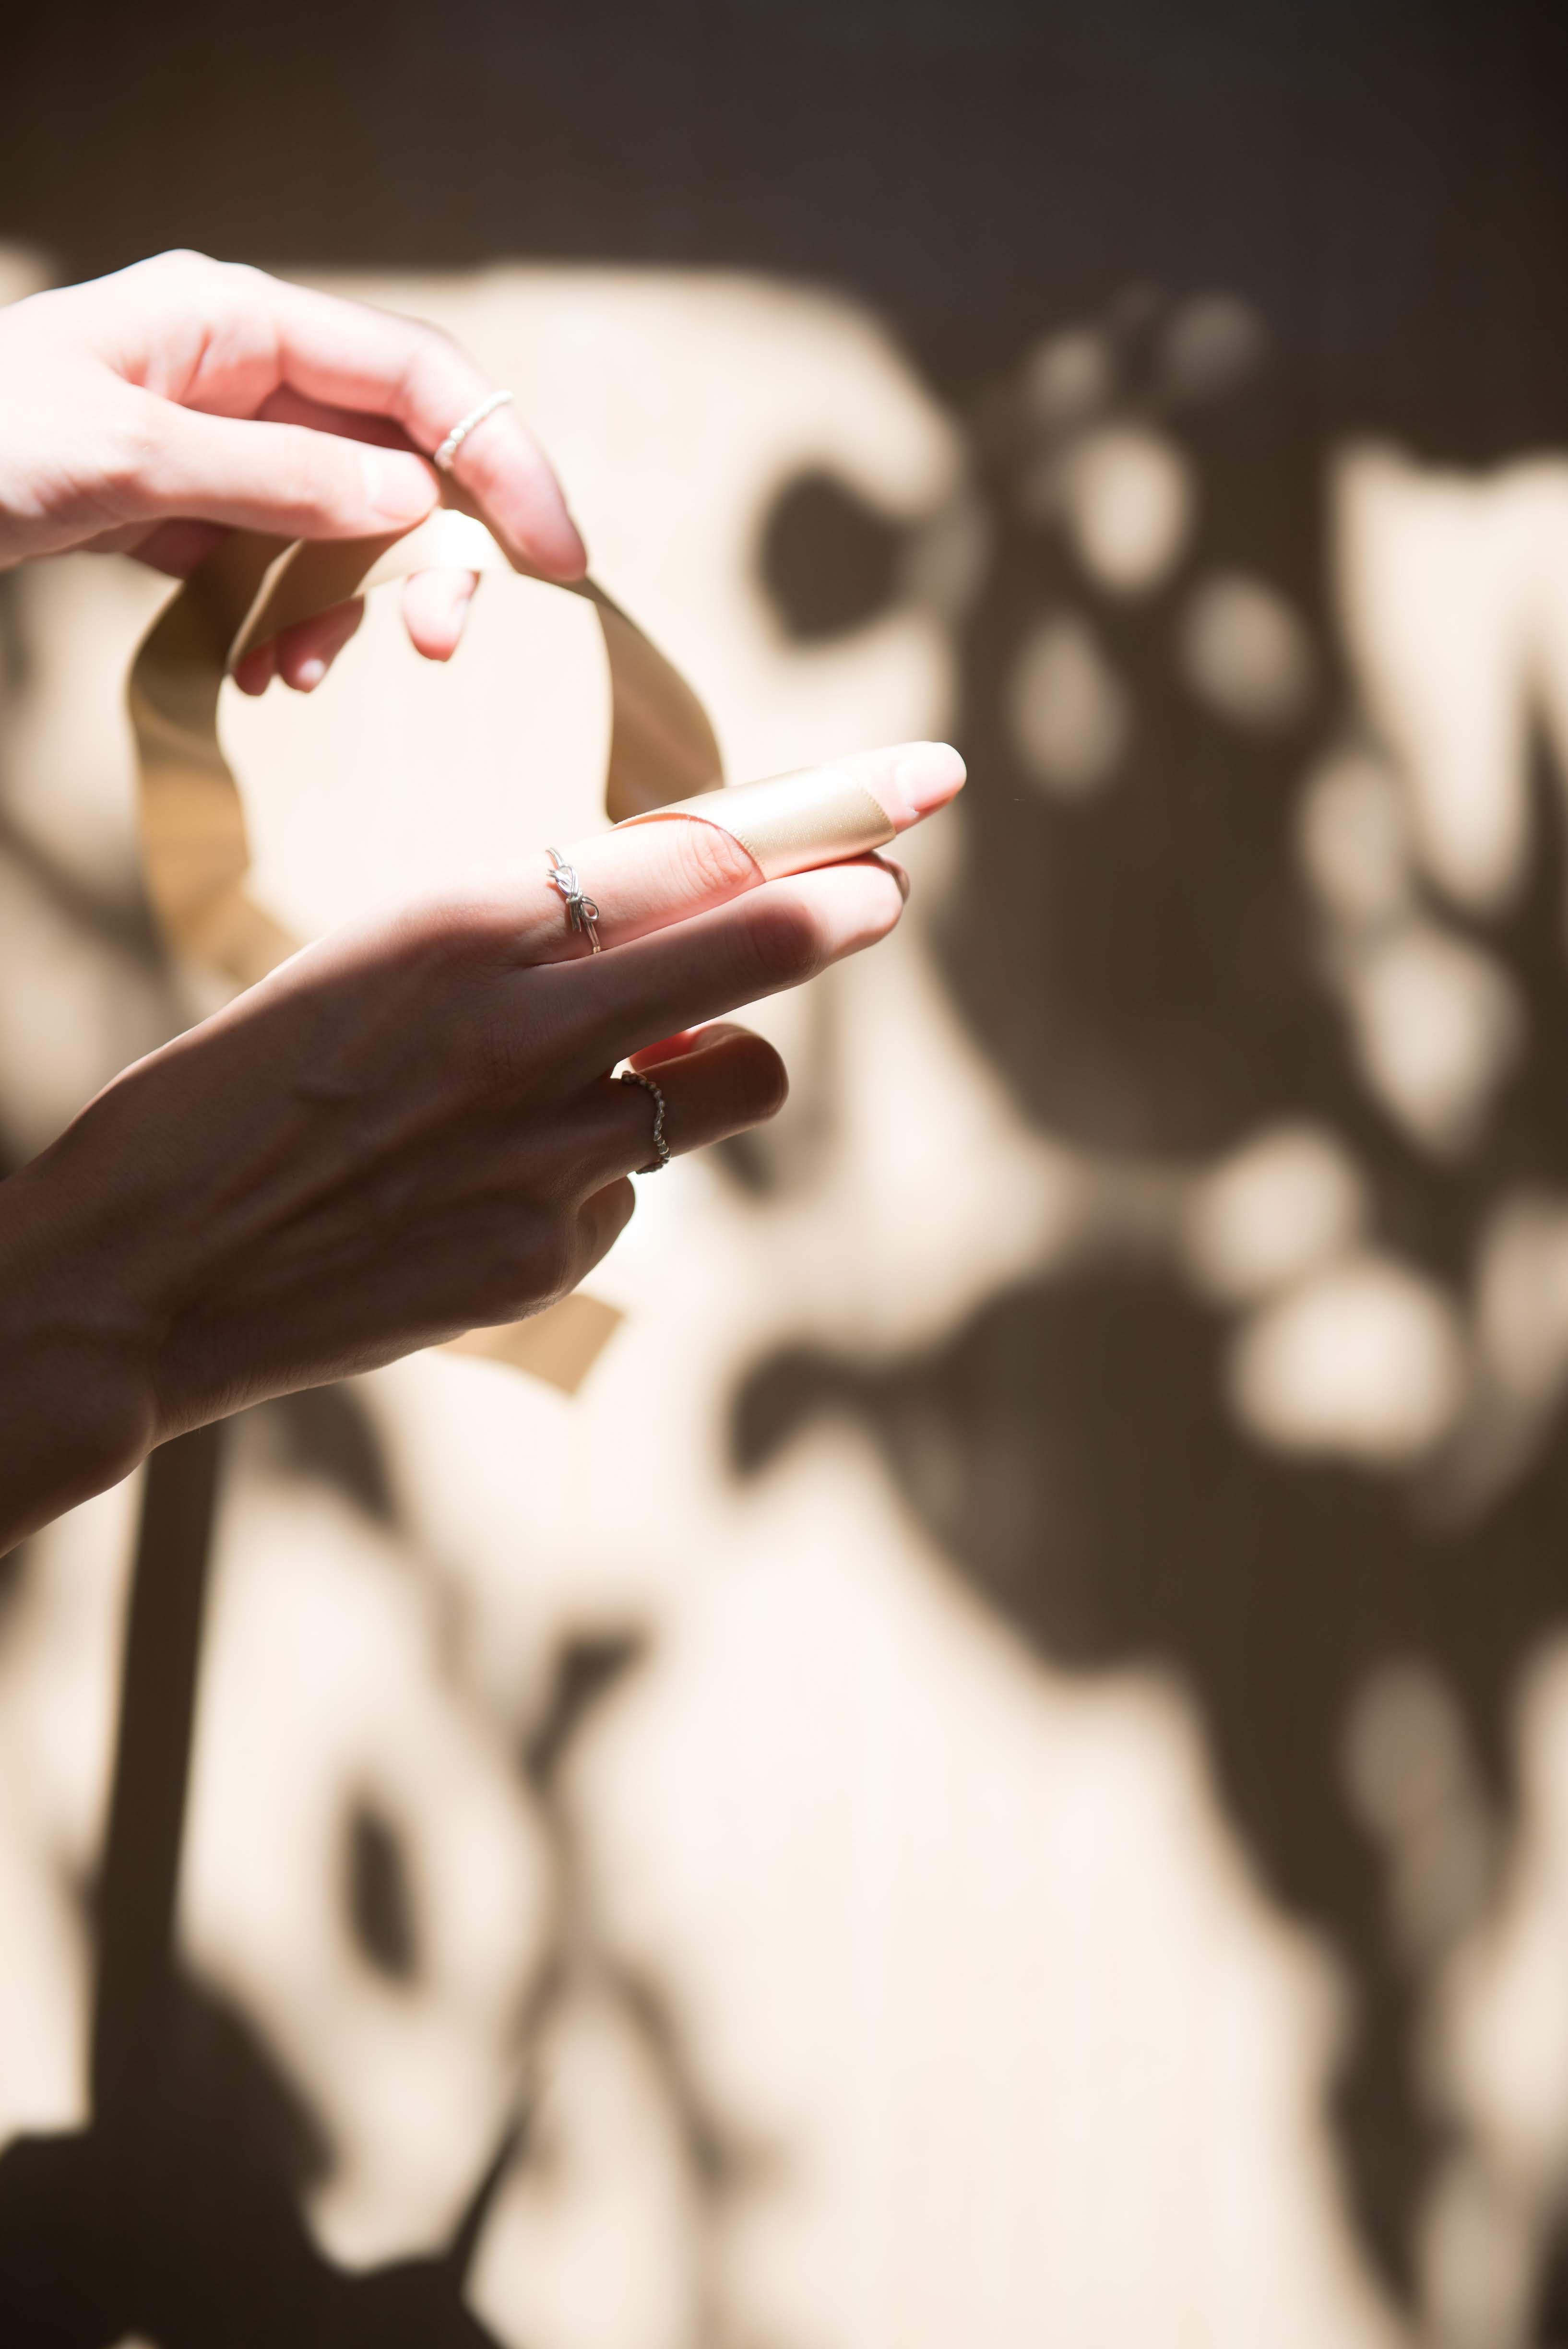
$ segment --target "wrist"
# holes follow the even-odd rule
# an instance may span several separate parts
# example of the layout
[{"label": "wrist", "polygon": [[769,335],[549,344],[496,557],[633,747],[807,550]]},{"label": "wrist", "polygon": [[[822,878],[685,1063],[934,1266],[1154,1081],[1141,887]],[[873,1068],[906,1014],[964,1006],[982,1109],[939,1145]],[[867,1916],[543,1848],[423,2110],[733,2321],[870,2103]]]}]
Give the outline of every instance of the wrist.
[{"label": "wrist", "polygon": [[130,1474],[161,1437],[152,1371],[154,1352],[146,1321],[117,1291],[113,1249],[95,1246],[90,1218],[75,1210],[68,1175],[50,1152],[0,1185],[0,1550]]}]

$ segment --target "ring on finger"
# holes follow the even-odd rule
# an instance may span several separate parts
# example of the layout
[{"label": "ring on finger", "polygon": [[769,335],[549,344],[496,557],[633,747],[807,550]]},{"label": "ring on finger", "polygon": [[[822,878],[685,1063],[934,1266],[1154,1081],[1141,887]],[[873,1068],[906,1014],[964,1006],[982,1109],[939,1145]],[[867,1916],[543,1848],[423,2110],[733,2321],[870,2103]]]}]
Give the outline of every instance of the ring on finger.
[{"label": "ring on finger", "polygon": [[510,389],[501,389],[492,393],[477,404],[454,424],[435,451],[432,461],[439,471],[450,474],[458,451],[464,441],[475,429],[501,408],[512,402],[514,395]]},{"label": "ring on finger", "polygon": [[599,909],[597,904],[585,895],[576,870],[552,847],[545,851],[552,862],[547,880],[562,897],[572,930],[587,933],[591,953],[597,954],[602,950],[597,930]]},{"label": "ring on finger", "polygon": [[645,1173],[662,1171],[670,1163],[670,1152],[665,1132],[666,1100],[659,1085],[649,1076],[628,1068],[620,1073],[620,1082],[639,1087],[648,1092],[653,1102],[655,1113],[652,1138],[654,1159],[639,1171]]}]

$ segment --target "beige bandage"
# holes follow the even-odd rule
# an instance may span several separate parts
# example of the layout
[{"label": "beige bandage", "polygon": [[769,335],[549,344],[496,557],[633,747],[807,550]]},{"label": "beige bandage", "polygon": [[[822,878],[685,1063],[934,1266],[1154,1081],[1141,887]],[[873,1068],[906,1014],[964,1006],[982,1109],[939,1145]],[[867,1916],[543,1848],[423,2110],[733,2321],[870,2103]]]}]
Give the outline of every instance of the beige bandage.
[{"label": "beige bandage", "polygon": [[896,837],[896,827],[875,797],[848,773],[832,764],[727,788],[625,818],[628,825],[677,817],[706,822],[723,827],[744,846],[767,880],[879,849]]}]

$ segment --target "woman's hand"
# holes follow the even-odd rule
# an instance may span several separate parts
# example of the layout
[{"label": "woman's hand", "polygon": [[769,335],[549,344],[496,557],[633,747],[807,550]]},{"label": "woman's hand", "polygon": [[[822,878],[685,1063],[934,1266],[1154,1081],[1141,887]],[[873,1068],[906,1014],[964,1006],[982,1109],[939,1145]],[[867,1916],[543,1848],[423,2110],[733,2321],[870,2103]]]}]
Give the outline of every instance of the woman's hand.
[{"label": "woman's hand", "polygon": [[[362,538],[413,525],[435,505],[439,481],[428,460],[453,425],[493,388],[464,353],[441,331],[415,320],[291,285],[249,268],[173,252],[95,282],[38,295],[0,311],[0,567],[75,547],[124,552],[175,575],[186,575],[230,527],[290,538]],[[548,462],[511,409],[501,409],[463,441],[453,469],[506,547],[544,577],[578,577],[587,555]],[[236,679],[248,692],[263,691],[274,674],[308,691],[358,624],[359,605],[316,616],[251,655]],[[454,650],[475,582],[472,573],[438,571],[408,581],[403,605],[410,638],[426,657],[444,660]]]},{"label": "woman's hand", "polygon": [[[568,1291],[607,1251],[633,1212],[631,1173],[650,1160],[653,1102],[607,1073],[623,1056],[659,1074],[670,1149],[682,1154],[771,1117],[785,1097],[785,1071],[771,1047],[739,1027],[704,1026],[743,1002],[799,983],[894,926],[905,885],[898,868],[871,857],[759,885],[750,855],[719,826],[677,820],[608,832],[569,853],[599,916],[600,955],[571,926],[543,855],[473,895],[428,904],[306,948],[223,1010],[122,1073],[48,1150],[0,1188],[0,1547],[124,1475],[159,1441],[262,1398],[360,1371],[467,1329],[522,1318]],[[964,774],[956,752],[919,745],[887,753],[878,794],[909,823],[950,800]]]}]

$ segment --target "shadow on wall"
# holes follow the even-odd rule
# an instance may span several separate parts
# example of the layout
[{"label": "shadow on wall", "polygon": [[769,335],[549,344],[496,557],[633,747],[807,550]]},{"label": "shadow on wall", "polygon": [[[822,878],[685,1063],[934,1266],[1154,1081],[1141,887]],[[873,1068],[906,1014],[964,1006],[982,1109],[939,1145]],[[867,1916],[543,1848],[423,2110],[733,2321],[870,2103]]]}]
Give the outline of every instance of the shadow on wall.
[{"label": "shadow on wall", "polygon": [[[1568,1380],[1568,462],[1533,461],[1481,479],[1426,473],[1388,450],[1314,449],[1265,375],[1261,322],[1223,297],[1173,306],[1140,295],[1038,346],[973,419],[995,551],[966,631],[963,739],[974,775],[972,853],[947,917],[946,971],[974,1041],[1042,1125],[1098,1156],[1105,1197],[1061,1268],[997,1293],[934,1348],[893,1359],[788,1350],[754,1368],[735,1405],[735,1460],[754,1475],[819,1413],[864,1423],[940,1552],[1044,1657],[1077,1670],[1168,1661],[1197,1693],[1231,1812],[1272,1889],[1350,1957],[1360,1995],[1336,2115],[1355,2209],[1385,2271],[1445,2340],[1557,2339],[1568,2305],[1553,2248],[1568,2166],[1568,2114],[1521,2114],[1517,2083],[1482,2085],[1457,2007],[1504,1991],[1521,1902],[1515,1702],[1568,1618],[1563,1398]],[[868,519],[803,484],[770,545],[774,588],[799,630],[831,625],[848,577],[872,587]],[[1316,492],[1327,466],[1335,570],[1321,577]],[[1562,2031],[1536,2008],[1538,2054]],[[812,607],[808,533],[825,579]]]},{"label": "shadow on wall", "polygon": [[[954,425],[855,314],[742,281],[477,280],[451,297],[478,341],[566,317],[555,393],[590,468],[639,464],[655,481],[629,521],[623,482],[606,568],[705,686],[739,771],[798,763],[840,740],[954,728],[971,764],[962,853],[893,976],[846,975],[774,1014],[798,1078],[778,1127],[671,1181],[630,1261],[658,1344],[635,1330],[572,1431],[469,1365],[399,1375],[254,1414],[237,1432],[208,1632],[177,1970],[166,1979],[156,2085],[132,2064],[130,2107],[103,2071],[118,1930],[155,1975],[173,1913],[184,1757],[157,1669],[200,1624],[202,1579],[161,1580],[157,1638],[132,1640],[117,1784],[121,1840],[90,1894],[98,1834],[92,1767],[27,1742],[27,1692],[66,1691],[105,1772],[124,1508],[85,1516],[16,1574],[0,1682],[13,1693],[17,1822],[5,1827],[30,2001],[50,1971],[66,1984],[47,2087],[17,2096],[5,2126],[32,2126],[0,2157],[0,2229],[27,2247],[36,2335],[83,2344],[139,2326],[162,2348],[276,2335],[540,2344],[859,2340],[851,2293],[798,2281],[822,2206],[847,2194],[852,2130],[816,2117],[800,2084],[843,2017],[772,2017],[785,2053],[771,2071],[725,2006],[717,1957],[659,1926],[660,1874],[680,1876],[682,1820],[656,1850],[631,1849],[595,1753],[614,1753],[615,1725],[659,1802],[666,1727],[716,1609],[753,1612],[767,1651],[767,1561],[813,1469],[788,1482],[815,1422],[868,1437],[905,1508],[891,1588],[921,1589],[928,1550],[1030,1651],[1094,1688],[1112,1667],[1158,1665],[1189,1692],[1238,1828],[1269,1895],[1330,1943],[1355,1987],[1350,2039],[1334,2101],[1353,2209],[1386,2282],[1388,2304],[1435,2341],[1552,2338],[1558,2213],[1568,2183],[1568,1922],[1555,1883],[1567,1833],[1560,1402],[1568,1378],[1568,1057],[1560,736],[1568,744],[1568,461],[1465,481],[1426,474],[1386,452],[1329,450],[1271,367],[1262,321],[1230,296],[1114,302],[1103,316],[1054,332]],[[0,806],[0,892],[31,923],[33,988],[59,1019],[57,1053],[0,1005],[1,1102],[18,1155],[105,1074],[182,1015],[129,880],[122,809],[50,827],[26,715],[94,624],[79,573],[30,585],[30,625],[13,598],[7,696],[23,714]],[[826,1812],[786,1801],[829,1742],[827,1698],[813,1681],[811,1737],[765,1775],[784,1783],[786,1831],[757,1866],[777,1874],[808,1974]],[[680,541],[661,506],[718,347],[759,353],[755,413],[732,399],[707,450],[710,507]],[[96,1904],[103,1978],[93,2129],[59,2084],[85,2037],[81,1913]],[[373,624],[313,726],[327,774],[383,671]],[[422,777],[389,775],[373,879],[417,849]],[[1092,2338],[1098,2313],[1053,2302],[1047,2278],[1008,2313],[1017,2337]],[[653,462],[604,386],[663,384],[671,421]],[[764,1723],[792,1654],[764,1652],[736,1702]],[[52,736],[66,808],[105,738]],[[801,2235],[755,2251],[761,2205],[808,2213]],[[749,1854],[726,1847],[712,1897],[741,1907]],[[993,1221],[981,1185],[1012,1181],[1034,1205]],[[133,1723],[163,1752],[129,1795]],[[871,1765],[850,1738],[826,1765],[836,1788]],[[296,713],[244,721],[275,756]],[[119,643],[149,600],[117,585]],[[623,1471],[607,1493],[592,1463],[613,1440]],[[1047,2063],[1055,2017],[1021,2011]],[[821,1598],[803,1555],[788,1604]],[[839,1619],[810,1624],[815,1674]]]}]

